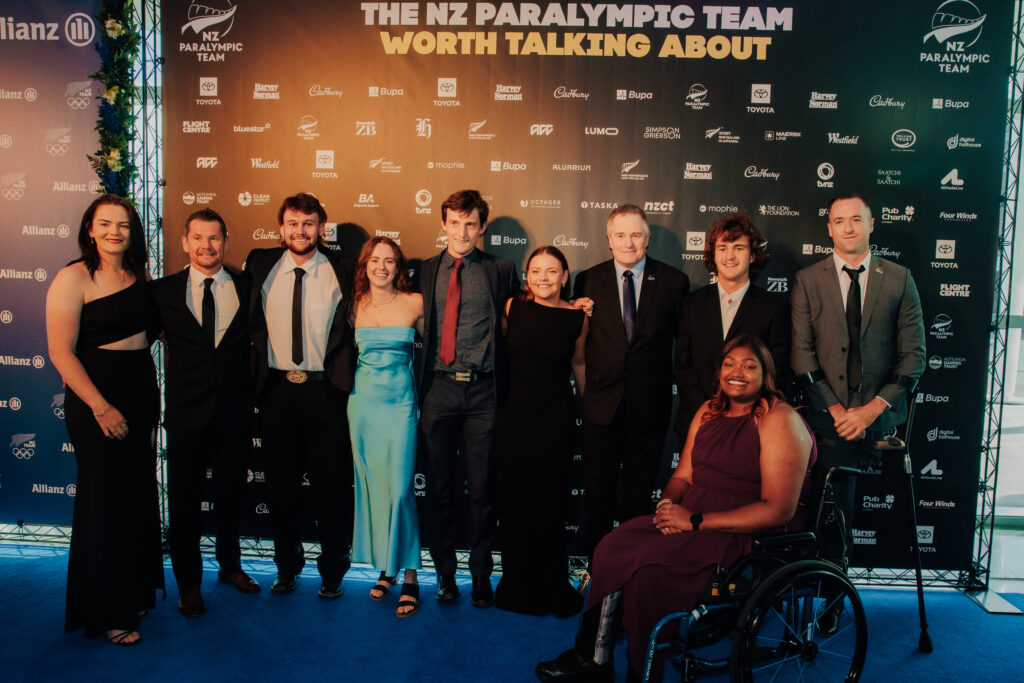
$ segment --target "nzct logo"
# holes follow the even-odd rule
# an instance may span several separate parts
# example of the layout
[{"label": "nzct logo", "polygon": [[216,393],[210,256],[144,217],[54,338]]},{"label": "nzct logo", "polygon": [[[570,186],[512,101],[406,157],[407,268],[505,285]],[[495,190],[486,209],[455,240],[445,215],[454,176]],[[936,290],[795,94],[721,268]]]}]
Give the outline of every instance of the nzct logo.
[{"label": "nzct logo", "polygon": [[920,52],[920,63],[935,63],[940,73],[969,73],[972,65],[990,63],[991,58],[989,54],[969,50],[980,38],[986,17],[971,0],[945,0],[934,10],[931,20],[931,30],[924,35],[922,42],[925,48],[933,47],[931,41],[943,50],[938,52]]},{"label": "nzct logo", "polygon": [[[183,41],[179,43],[179,52],[194,54],[198,62],[225,62],[227,53],[241,53],[244,47],[242,42],[233,42],[223,40],[232,30],[237,7],[232,0],[191,0],[187,13],[186,21],[181,28]],[[197,37],[199,42],[184,42],[185,38],[191,36]]]}]

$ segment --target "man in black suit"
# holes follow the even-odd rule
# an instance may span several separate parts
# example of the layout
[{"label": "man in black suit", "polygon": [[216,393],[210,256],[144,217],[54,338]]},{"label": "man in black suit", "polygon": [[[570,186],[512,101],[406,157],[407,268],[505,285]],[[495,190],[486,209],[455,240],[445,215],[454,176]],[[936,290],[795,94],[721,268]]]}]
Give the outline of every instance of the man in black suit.
[{"label": "man in black suit", "polygon": [[694,415],[701,405],[714,394],[720,352],[725,342],[739,335],[754,335],[761,339],[770,350],[775,367],[775,386],[788,396],[791,380],[789,365],[791,327],[788,300],[752,284],[751,280],[761,272],[768,259],[764,246],[767,241],[745,213],[722,216],[713,224],[705,239],[704,263],[718,281],[692,293],[683,304],[683,317],[677,362],[682,368],[682,382],[679,386],[680,403],[674,429],[684,439]]},{"label": "man in black suit", "polygon": [[201,595],[202,562],[199,548],[203,483],[208,468],[212,466],[214,491],[213,510],[217,524],[216,555],[219,564],[218,579],[244,593],[258,593],[260,585],[243,571],[240,564],[239,531],[246,462],[251,442],[252,413],[247,310],[249,287],[244,277],[222,265],[229,243],[225,222],[214,210],[204,208],[187,217],[181,244],[190,261],[188,268],[152,283],[154,297],[162,319],[166,357],[164,422],[167,434],[167,472],[170,525],[168,535],[172,564],[179,591],[178,610],[187,617],[198,617],[206,610]]},{"label": "man in black suit", "polygon": [[322,246],[327,214],[315,196],[303,193],[286,198],[278,211],[278,223],[284,247],[251,250],[244,270],[253,280],[249,308],[256,397],[263,448],[266,454],[277,574],[271,590],[277,593],[291,593],[305,561],[301,538],[303,474],[307,474],[312,493],[321,551],[317,561],[322,583],[318,593],[321,598],[338,598],[343,592],[342,579],[349,567],[352,532],[352,460],[346,413],[348,395],[352,387],[354,354],[351,328],[347,319],[347,300],[352,290],[352,267]]},{"label": "man in black suit", "polygon": [[489,206],[476,190],[464,190],[450,195],[441,206],[442,227],[447,237],[446,250],[423,263],[420,282],[426,320],[424,351],[419,358],[421,425],[432,467],[432,492],[439,520],[430,551],[438,574],[437,599],[442,602],[457,599],[455,539],[455,496],[458,487],[456,450],[461,452],[469,484],[471,599],[474,606],[487,607],[494,602],[490,580],[496,525],[494,506],[494,439],[497,411],[507,387],[506,348],[500,325],[505,302],[520,291],[517,269],[511,262],[480,251],[475,244],[486,232]]},{"label": "man in black suit", "polygon": [[644,211],[635,205],[625,204],[613,210],[607,222],[607,233],[612,259],[577,274],[573,298],[588,298],[595,301],[586,346],[586,388],[582,398],[585,504],[590,551],[612,528],[616,515],[616,501],[621,469],[621,520],[652,512],[651,494],[671,412],[673,375],[673,348],[681,333],[681,307],[690,287],[687,276],[674,268],[645,255],[651,235]]}]

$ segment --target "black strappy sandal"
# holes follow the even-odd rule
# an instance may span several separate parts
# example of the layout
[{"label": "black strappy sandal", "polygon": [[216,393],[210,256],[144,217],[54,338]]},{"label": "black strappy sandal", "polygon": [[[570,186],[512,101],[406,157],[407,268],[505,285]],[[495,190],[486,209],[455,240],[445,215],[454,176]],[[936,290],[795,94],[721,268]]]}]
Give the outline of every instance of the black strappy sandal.
[{"label": "black strappy sandal", "polygon": [[[396,582],[396,576],[387,576],[385,572],[382,570],[375,586],[371,589],[370,598],[375,601],[380,601],[386,598],[391,593],[391,588]],[[374,595],[373,591],[381,591],[380,596]]]},{"label": "black strappy sandal", "polygon": [[[413,583],[403,582],[397,607],[395,613],[397,617],[402,618],[411,616],[419,611],[419,583]],[[405,607],[412,607],[412,609],[406,612],[398,611]],[[403,600],[403,598],[411,598],[411,600]]]}]

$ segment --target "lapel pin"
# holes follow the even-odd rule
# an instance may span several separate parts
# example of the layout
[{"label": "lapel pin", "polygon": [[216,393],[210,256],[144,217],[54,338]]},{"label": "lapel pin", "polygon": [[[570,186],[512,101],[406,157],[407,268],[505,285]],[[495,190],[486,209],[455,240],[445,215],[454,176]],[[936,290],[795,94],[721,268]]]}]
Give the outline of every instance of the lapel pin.
[{"label": "lapel pin", "polygon": [[648,275],[647,278],[648,281],[653,281],[655,280],[655,276],[653,275]]}]

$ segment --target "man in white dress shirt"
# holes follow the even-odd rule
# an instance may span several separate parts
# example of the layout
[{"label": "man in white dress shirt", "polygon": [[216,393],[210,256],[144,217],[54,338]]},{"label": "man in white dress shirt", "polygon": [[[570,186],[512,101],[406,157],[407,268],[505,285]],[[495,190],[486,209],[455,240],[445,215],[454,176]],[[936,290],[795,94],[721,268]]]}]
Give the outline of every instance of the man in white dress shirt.
[{"label": "man in white dress shirt", "polygon": [[322,582],[318,593],[321,598],[336,598],[342,594],[342,578],[349,567],[352,532],[352,459],[345,408],[352,385],[354,355],[351,330],[345,311],[352,288],[352,265],[336,257],[323,242],[327,214],[315,196],[303,193],[286,198],[277,213],[283,247],[250,251],[244,271],[252,277],[252,291],[249,302],[250,331],[253,347],[256,398],[263,449],[266,454],[271,517],[278,574],[271,588],[275,593],[291,593],[304,563],[302,540],[302,488],[308,475],[321,551],[317,563]]}]

